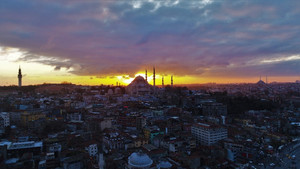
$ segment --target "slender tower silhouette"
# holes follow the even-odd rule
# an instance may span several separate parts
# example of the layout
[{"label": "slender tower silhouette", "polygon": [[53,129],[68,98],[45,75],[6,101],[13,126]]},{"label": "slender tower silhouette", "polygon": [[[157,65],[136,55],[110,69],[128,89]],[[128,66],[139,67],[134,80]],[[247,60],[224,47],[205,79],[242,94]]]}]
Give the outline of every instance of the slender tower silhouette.
[{"label": "slender tower silhouette", "polygon": [[164,76],[162,76],[162,88],[164,88]]},{"label": "slender tower silhouette", "polygon": [[153,85],[155,88],[155,67],[153,67]]},{"label": "slender tower silhouette", "polygon": [[266,85],[268,82],[267,76],[266,75]]},{"label": "slender tower silhouette", "polygon": [[145,69],[145,79],[147,82],[147,69]]},{"label": "slender tower silhouette", "polygon": [[22,74],[20,66],[19,65],[18,79],[18,86],[21,87],[22,85]]},{"label": "slender tower silhouette", "polygon": [[173,87],[173,74],[171,77],[171,87]]}]

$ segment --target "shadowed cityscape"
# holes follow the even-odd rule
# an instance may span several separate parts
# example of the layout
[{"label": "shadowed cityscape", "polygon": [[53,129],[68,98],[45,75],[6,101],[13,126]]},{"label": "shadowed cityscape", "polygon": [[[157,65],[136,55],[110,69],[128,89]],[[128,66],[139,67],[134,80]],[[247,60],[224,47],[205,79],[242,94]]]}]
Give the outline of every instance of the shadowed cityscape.
[{"label": "shadowed cityscape", "polygon": [[0,168],[7,169],[295,169],[300,168],[300,23],[299,0],[284,1],[235,0],[231,1],[205,0],[70,0],[30,0],[2,1],[0,8]]}]

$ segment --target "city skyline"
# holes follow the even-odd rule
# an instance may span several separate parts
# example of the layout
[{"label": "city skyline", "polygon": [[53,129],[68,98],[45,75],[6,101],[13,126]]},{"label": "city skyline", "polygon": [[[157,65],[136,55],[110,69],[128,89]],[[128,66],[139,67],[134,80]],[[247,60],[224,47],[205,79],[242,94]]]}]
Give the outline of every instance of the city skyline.
[{"label": "city skyline", "polygon": [[114,84],[119,83],[127,85],[138,75],[145,77],[145,69],[149,69],[148,82],[152,85],[152,66],[156,67],[156,85],[161,85],[163,76],[165,85],[171,84],[171,76],[174,75],[174,84],[197,84],[213,82],[220,83],[255,83],[262,77],[268,76],[268,82],[294,82],[300,79],[300,51],[299,47],[300,24],[298,19],[300,14],[297,8],[300,4],[297,0],[283,2],[275,1],[262,2],[257,0],[227,2],[212,0],[187,1],[179,0],[160,1],[156,0],[119,1],[40,1],[34,0],[29,2],[24,0],[12,1],[5,0],[0,8],[0,62],[1,66],[0,85],[18,85],[18,68],[21,64],[23,78],[22,85],[68,82],[85,85]]},{"label": "city skyline", "polygon": [[[81,83],[84,81],[76,81],[75,83],[67,80],[59,82],[60,81],[54,81],[50,82],[44,81],[43,83],[39,83],[25,84],[25,86],[30,85],[54,84],[65,84],[86,85],[94,86],[101,85],[110,85],[115,86],[114,82],[115,82],[117,86],[126,86],[130,84],[136,77],[140,76],[144,78],[150,85],[157,86],[164,88],[166,86],[174,87],[173,86],[173,75],[164,75],[166,74],[159,75],[155,74],[155,67],[154,69],[154,73],[150,74],[151,75],[150,79],[148,76],[147,69],[145,70],[144,74],[141,72],[136,74],[132,77],[128,76],[116,76],[115,78],[107,77],[105,78],[107,79],[106,83],[101,83],[90,84],[89,82],[85,83]],[[293,83],[295,82],[283,81],[269,81],[270,77],[266,76],[265,77],[259,76],[259,78],[255,77],[256,82],[252,82],[252,81],[248,79],[250,81],[237,82],[223,81],[218,83],[214,82],[192,83],[180,83],[181,80],[186,80],[186,78],[180,78],[179,76],[179,83],[175,84],[178,86],[189,85],[197,85],[214,83],[219,84],[243,84],[260,83],[260,81],[267,84],[268,83]],[[19,66],[17,78],[18,80],[17,85],[16,84],[4,85],[2,86],[16,86],[22,87],[23,81],[23,74],[20,72],[22,71],[21,66]],[[161,80],[161,83],[155,85],[155,80]],[[167,80],[168,84],[165,84],[165,77],[169,77],[169,80]],[[93,80],[93,77],[89,77],[89,80]],[[296,83],[299,83],[299,80],[296,80]],[[104,78],[98,78],[101,79],[106,79]],[[99,81],[102,82],[104,81]]]}]

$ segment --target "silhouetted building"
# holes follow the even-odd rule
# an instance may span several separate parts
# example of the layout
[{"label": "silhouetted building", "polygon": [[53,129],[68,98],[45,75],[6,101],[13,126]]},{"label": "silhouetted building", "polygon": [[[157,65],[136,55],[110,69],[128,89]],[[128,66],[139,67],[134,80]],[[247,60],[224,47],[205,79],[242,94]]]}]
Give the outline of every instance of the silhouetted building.
[{"label": "silhouetted building", "polygon": [[19,67],[18,80],[18,86],[21,87],[22,85],[22,75],[21,68]]},{"label": "silhouetted building", "polygon": [[131,95],[139,95],[150,94],[152,90],[152,86],[149,84],[148,83],[142,76],[137,76],[126,88],[126,92]]}]

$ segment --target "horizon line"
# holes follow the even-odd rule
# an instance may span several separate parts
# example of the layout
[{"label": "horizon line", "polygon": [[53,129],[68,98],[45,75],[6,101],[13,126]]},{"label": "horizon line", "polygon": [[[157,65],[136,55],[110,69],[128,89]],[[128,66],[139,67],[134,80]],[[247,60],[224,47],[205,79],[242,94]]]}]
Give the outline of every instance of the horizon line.
[{"label": "horizon line", "polygon": [[[192,86],[207,85],[209,84],[224,85],[243,84],[257,84],[257,82],[245,82],[227,83],[222,83],[212,82],[209,82],[205,83],[200,83],[182,84],[177,84],[173,86]],[[105,84],[93,85],[77,84],[73,83],[69,82],[71,83],[49,83],[35,84],[23,85],[20,87],[33,86],[50,85],[68,85],[85,86],[115,86],[113,87],[117,86],[113,84]],[[267,84],[271,84],[278,83],[276,84],[294,83],[299,83],[300,81],[300,80],[295,80],[297,81],[293,81],[279,82],[275,81],[266,83]],[[17,87],[19,86],[14,84],[12,85],[0,85],[0,87]],[[125,84],[127,85],[120,85],[118,86],[125,87],[129,85],[130,84]],[[165,85],[163,86],[172,86],[169,84]],[[159,85],[155,85],[158,86],[162,86],[160,83]],[[151,86],[153,86],[152,84]]]}]

